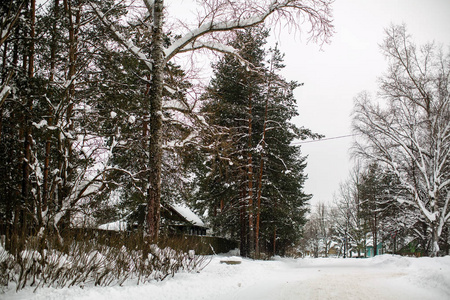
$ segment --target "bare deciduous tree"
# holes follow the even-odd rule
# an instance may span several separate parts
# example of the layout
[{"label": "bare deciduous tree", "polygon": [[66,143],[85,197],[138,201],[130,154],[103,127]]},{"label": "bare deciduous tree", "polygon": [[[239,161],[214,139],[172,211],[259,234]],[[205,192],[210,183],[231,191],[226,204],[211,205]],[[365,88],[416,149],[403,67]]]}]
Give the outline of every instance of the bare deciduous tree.
[{"label": "bare deciduous tree", "polygon": [[433,44],[427,44],[421,47],[416,46],[408,35],[405,26],[393,26],[386,31],[387,36],[382,46],[382,50],[389,62],[389,68],[386,75],[381,79],[380,96],[385,102],[381,105],[374,102],[367,93],[360,94],[356,100],[354,118],[354,130],[363,137],[356,145],[355,149],[358,154],[375,161],[382,163],[395,173],[403,186],[409,192],[409,196],[398,200],[414,206],[420,212],[430,231],[431,256],[439,255],[439,241],[444,227],[450,218],[449,202],[450,198],[450,101],[449,95],[450,79],[450,57]]}]

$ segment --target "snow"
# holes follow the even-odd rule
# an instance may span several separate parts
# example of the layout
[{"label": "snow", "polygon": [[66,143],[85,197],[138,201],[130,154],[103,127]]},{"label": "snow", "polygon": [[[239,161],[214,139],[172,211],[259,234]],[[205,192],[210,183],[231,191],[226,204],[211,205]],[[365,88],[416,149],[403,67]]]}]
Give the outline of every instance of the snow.
[{"label": "snow", "polygon": [[185,104],[178,100],[169,100],[163,102],[163,108],[166,109],[171,109],[183,111],[183,110],[187,110],[189,109]]},{"label": "snow", "polygon": [[132,124],[136,121],[136,117],[134,115],[130,115],[128,119],[128,121],[131,125]]},{"label": "snow", "polygon": [[105,16],[97,6],[97,5],[90,3],[91,6],[95,11],[98,16],[102,21],[114,34],[123,46],[124,46],[133,54],[139,59],[146,64],[147,68],[152,71],[153,66],[149,59],[148,59],[142,51],[142,49],[133,44],[132,41],[131,41],[124,36],[116,29],[114,25],[109,22]]},{"label": "snow", "polygon": [[[2,30],[2,32],[0,36],[0,39],[4,39],[8,34],[9,30],[8,29],[10,28],[4,28],[6,29]],[[4,21],[2,18],[1,22],[3,23]]]},{"label": "snow", "polygon": [[268,261],[255,261],[243,258],[241,264],[225,264],[220,261],[231,257],[223,256],[213,256],[209,265],[199,273],[180,273],[161,282],[154,282],[138,285],[133,282],[126,282],[123,286],[99,287],[89,286],[58,289],[50,288],[40,288],[33,294],[33,288],[27,288],[18,292],[11,290],[2,295],[2,299],[99,299],[111,300],[134,299],[182,299],[186,300],[211,299],[219,300],[232,299],[369,299],[450,299],[450,256],[435,258],[413,258],[388,255],[383,255],[368,259],[321,258],[317,259],[308,258],[302,259],[278,258]]},{"label": "snow", "polygon": [[46,120],[42,120],[38,123],[32,122],[33,127],[34,126],[38,129],[40,129],[42,127],[47,126],[47,122]]},{"label": "snow", "polygon": [[3,87],[0,91],[0,102],[8,95],[11,89],[11,87],[9,86],[3,86]]},{"label": "snow", "polygon": [[179,213],[181,215],[188,221],[192,223],[193,225],[202,227],[206,227],[205,225],[198,216],[187,207],[187,206],[175,204],[172,204],[173,209]]},{"label": "snow", "polygon": [[221,263],[232,264],[241,264],[242,262],[242,257],[236,256],[230,256],[232,257],[228,257],[221,259],[220,263],[221,261]]},{"label": "snow", "polygon": [[123,220],[119,220],[117,221],[105,224],[103,224],[98,227],[99,229],[108,230],[119,231],[123,231],[127,229],[127,222]]}]

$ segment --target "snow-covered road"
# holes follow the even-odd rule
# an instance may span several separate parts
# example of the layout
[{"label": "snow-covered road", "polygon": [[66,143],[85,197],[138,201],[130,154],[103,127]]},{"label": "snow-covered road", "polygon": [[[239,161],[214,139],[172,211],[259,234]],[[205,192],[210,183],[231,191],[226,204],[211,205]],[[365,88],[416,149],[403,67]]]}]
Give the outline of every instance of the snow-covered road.
[{"label": "snow-covered road", "polygon": [[[399,257],[395,263],[373,263],[374,260],[356,260],[326,259],[301,261],[297,264],[287,268],[280,265],[279,269],[273,270],[269,280],[262,278],[262,282],[237,291],[233,294],[224,296],[218,299],[331,299],[450,299],[450,294],[440,291],[437,282],[430,284],[426,282],[419,282],[415,285],[411,280],[418,269],[408,270],[409,265],[408,260],[403,261]],[[442,287],[446,286],[445,279],[441,283]],[[435,280],[439,280],[438,275]]]},{"label": "snow-covered road", "polygon": [[92,287],[64,289],[40,289],[34,294],[30,288],[18,293],[10,291],[0,296],[1,299],[100,299],[109,300],[162,299],[166,300],[203,299],[223,300],[236,299],[250,300],[255,299],[362,299],[367,300],[378,299],[450,299],[450,256],[439,258],[409,258],[387,255],[367,259],[289,259],[279,258],[269,261],[255,261],[244,259],[239,265],[227,265],[220,262],[225,257],[215,256],[203,271],[193,274],[179,274],[162,282],[157,282],[136,286],[132,281],[121,287]]}]

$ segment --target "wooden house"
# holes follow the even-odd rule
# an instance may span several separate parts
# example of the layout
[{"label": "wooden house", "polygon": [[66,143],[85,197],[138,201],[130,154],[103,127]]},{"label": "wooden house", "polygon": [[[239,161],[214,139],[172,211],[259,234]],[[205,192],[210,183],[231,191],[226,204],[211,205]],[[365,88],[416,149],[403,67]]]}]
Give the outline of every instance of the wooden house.
[{"label": "wooden house", "polygon": [[207,226],[203,222],[189,207],[181,205],[177,205],[173,204],[166,207],[161,211],[161,216],[163,220],[162,225],[167,228],[169,234],[194,235],[203,236],[207,234]]},{"label": "wooden house", "polygon": [[[196,235],[201,236],[206,235],[208,228],[200,218],[185,205],[180,205],[173,204],[161,206],[161,230],[172,235]],[[118,231],[132,231],[144,228],[146,213],[146,205],[140,205],[136,210],[120,220],[105,224],[99,226],[99,229]]]}]

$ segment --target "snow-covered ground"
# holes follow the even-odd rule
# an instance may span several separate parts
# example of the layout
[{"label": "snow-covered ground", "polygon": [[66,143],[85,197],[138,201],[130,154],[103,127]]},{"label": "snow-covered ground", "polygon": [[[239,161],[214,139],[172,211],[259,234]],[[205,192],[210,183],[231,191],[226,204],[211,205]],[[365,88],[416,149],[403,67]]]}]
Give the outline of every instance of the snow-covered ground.
[{"label": "snow-covered ground", "polygon": [[383,255],[374,258],[362,259],[323,258],[319,259],[295,259],[279,258],[269,261],[256,261],[245,259],[239,264],[230,265],[221,263],[225,256],[213,256],[208,266],[199,273],[183,273],[161,282],[155,282],[137,286],[129,281],[125,286],[72,288],[57,289],[49,288],[41,288],[35,292],[30,288],[18,292],[10,291],[0,296],[1,299],[98,299],[113,300],[152,299],[212,299],[216,300],[233,299],[343,299],[434,299],[450,299],[450,256],[438,258],[410,258],[388,255]]}]

